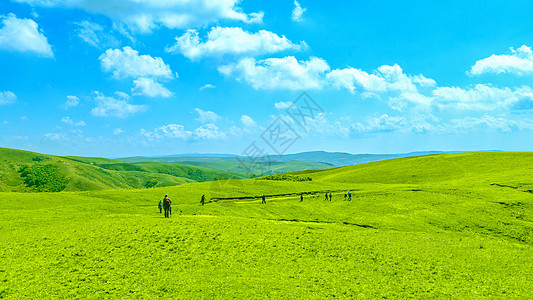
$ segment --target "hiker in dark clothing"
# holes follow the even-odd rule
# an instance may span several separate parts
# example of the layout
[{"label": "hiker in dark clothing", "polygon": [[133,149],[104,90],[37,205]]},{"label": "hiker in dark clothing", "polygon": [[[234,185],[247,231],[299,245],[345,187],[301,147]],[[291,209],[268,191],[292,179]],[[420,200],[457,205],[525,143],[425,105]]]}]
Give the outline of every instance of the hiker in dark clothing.
[{"label": "hiker in dark clothing", "polygon": [[325,199],[327,202],[328,198],[328,194],[326,191],[325,195]]},{"label": "hiker in dark clothing", "polygon": [[348,192],[348,197],[350,202],[352,200],[352,196],[350,192]]},{"label": "hiker in dark clothing", "polygon": [[266,198],[264,194],[263,194],[261,198],[262,198],[262,200],[261,204],[266,204]]},{"label": "hiker in dark clothing", "polygon": [[167,196],[169,195],[165,195],[164,199],[163,200],[163,207],[165,214],[165,218],[169,218],[171,213],[171,199]]},{"label": "hiker in dark clothing", "polygon": [[348,200],[347,199],[347,194],[345,192],[344,197],[344,201]]},{"label": "hiker in dark clothing", "polygon": [[303,202],[303,192],[300,197],[300,202]]},{"label": "hiker in dark clothing", "polygon": [[161,214],[162,212],[163,204],[161,200],[160,199],[158,206],[158,207],[160,211]]},{"label": "hiker in dark clothing", "polygon": [[332,194],[330,191],[329,196],[329,201],[332,201]]},{"label": "hiker in dark clothing", "polygon": [[201,205],[204,205],[205,203],[205,195],[202,195],[201,199],[200,203],[201,201]]}]

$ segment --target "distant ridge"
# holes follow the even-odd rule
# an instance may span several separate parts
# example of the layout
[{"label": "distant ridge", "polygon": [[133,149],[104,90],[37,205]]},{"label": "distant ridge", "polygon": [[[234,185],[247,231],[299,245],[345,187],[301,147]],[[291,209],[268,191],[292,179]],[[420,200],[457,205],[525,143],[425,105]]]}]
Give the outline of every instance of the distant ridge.
[{"label": "distant ridge", "polygon": [[[271,163],[284,163],[294,161],[325,164],[321,167],[337,167],[361,164],[389,159],[429,155],[455,153],[478,152],[495,152],[500,150],[480,150],[478,151],[419,151],[407,153],[391,154],[354,154],[342,152],[311,151],[292,154],[278,155],[273,155],[269,156]],[[187,164],[197,165],[200,163],[208,164],[209,163],[238,163],[240,158],[241,161],[246,161],[248,157],[229,154],[210,154],[190,153],[188,154],[178,154],[162,156],[145,157],[139,156],[135,157],[119,158],[119,160],[131,162],[151,162],[155,161],[162,162],[177,162]],[[210,165],[209,167],[218,168]]]}]

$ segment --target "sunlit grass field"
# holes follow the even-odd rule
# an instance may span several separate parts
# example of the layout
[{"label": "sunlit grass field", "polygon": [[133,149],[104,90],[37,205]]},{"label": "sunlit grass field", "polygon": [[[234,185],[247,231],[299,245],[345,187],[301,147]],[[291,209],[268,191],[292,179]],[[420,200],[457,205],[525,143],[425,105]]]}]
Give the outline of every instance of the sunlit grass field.
[{"label": "sunlit grass field", "polygon": [[[497,298],[526,299],[530,297],[533,272],[533,153],[501,153],[448,154],[399,159],[341,168],[294,173],[295,176],[310,176],[312,181],[282,181],[254,179],[196,183],[164,188],[50,193],[0,193],[0,297],[11,299],[34,298],[178,298],[182,299],[245,298],[321,299],[328,298],[457,298],[476,299]],[[157,208],[157,203],[167,192],[173,201],[172,217],[166,220]],[[332,192],[332,201],[323,200],[325,192]],[[207,205],[200,205],[201,195],[207,195]],[[344,193],[352,193],[352,201],[345,201]],[[260,204],[263,193],[268,203]]]}]

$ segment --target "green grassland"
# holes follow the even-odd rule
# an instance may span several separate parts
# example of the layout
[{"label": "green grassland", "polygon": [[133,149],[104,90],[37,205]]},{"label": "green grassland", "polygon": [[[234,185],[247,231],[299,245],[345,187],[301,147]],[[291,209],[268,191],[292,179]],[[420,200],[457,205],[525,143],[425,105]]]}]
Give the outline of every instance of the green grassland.
[{"label": "green grassland", "polygon": [[248,175],[207,168],[183,165],[175,163],[125,163],[120,161],[102,158],[66,157],[60,157],[19,150],[0,148],[0,191],[8,192],[13,191],[21,192],[64,191],[75,191],[113,189],[146,188],[178,185],[186,183],[208,181],[220,179],[239,178],[247,178]]},{"label": "green grassland", "polygon": [[[533,152],[498,152],[436,155],[397,159],[347,167],[291,173],[285,181],[262,178],[215,181],[139,190],[110,190],[50,193],[0,193],[0,298],[14,299],[29,298],[127,298],[144,299],[168,297],[182,299],[271,298],[294,299],[355,298],[453,298],[480,299],[493,298],[526,299],[530,297],[533,270]],[[173,212],[170,219],[163,218],[156,205],[166,192],[173,200]],[[207,195],[208,203],[202,206],[199,202],[201,195]],[[325,192],[332,192],[333,201],[324,201]],[[352,201],[344,201],[346,191],[351,191]],[[268,203],[262,205],[259,197],[264,194]]]}]

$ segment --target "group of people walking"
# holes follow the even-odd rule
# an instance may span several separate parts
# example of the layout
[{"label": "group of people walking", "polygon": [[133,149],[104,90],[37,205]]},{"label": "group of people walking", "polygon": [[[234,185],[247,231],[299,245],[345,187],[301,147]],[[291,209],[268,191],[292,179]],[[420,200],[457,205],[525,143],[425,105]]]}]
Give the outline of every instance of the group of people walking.
[{"label": "group of people walking", "polygon": [[[172,201],[168,196],[166,193],[164,199],[159,201],[158,207],[161,213],[162,213],[164,209],[164,214],[165,218],[170,218],[172,211]],[[328,201],[332,201],[332,192],[326,192],[325,195],[325,200]],[[345,200],[351,201],[352,197],[351,192],[348,192],[344,194],[344,200],[347,201]],[[263,194],[261,197],[261,204],[266,204],[266,196]],[[200,201],[201,205],[204,205],[206,198],[203,194]],[[301,193],[300,196],[300,202],[303,202],[304,198],[303,193]]]}]

